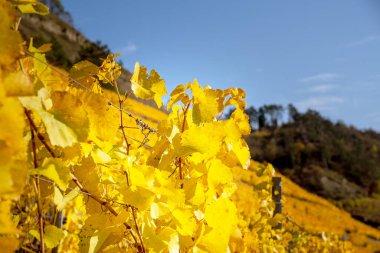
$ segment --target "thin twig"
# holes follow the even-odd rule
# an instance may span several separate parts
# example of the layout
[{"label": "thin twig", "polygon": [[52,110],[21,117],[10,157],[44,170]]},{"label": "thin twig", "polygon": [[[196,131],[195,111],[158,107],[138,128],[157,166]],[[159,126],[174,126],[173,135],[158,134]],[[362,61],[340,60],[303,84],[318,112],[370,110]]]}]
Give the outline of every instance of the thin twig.
[{"label": "thin twig", "polygon": [[36,133],[38,138],[45,147],[52,157],[55,158],[56,156],[49,145],[47,143],[43,135],[39,133],[37,128],[31,117],[30,112],[25,108],[24,107],[24,111],[27,117],[31,127],[35,132]]},{"label": "thin twig", "polygon": [[[123,124],[123,120],[122,105],[123,101],[120,98],[120,96],[118,88],[117,89],[117,91],[119,99],[120,115],[120,126],[124,139],[124,140],[126,143],[126,155],[129,156],[130,149],[130,145],[131,145],[128,141],[125,131],[124,125]],[[117,87],[117,85],[115,86]]]},{"label": "thin twig", "polygon": [[[142,235],[138,226],[137,220],[136,218],[135,207],[129,206],[130,209],[132,214],[135,227],[137,235],[138,235],[141,245],[141,249],[143,253],[147,252],[145,250],[145,249],[142,237]],[[129,176],[127,171],[125,171],[126,178],[127,184],[130,188],[130,183]]]},{"label": "thin twig", "polygon": [[145,250],[145,249],[141,233],[138,225],[137,222],[136,216],[135,209],[134,207],[130,207],[133,217],[135,228],[139,238],[141,244],[142,250],[143,253],[147,252]]},{"label": "thin twig", "polygon": [[[34,185],[35,191],[37,195],[37,199],[38,219],[39,228],[40,242],[40,251],[43,253],[45,252],[44,237],[44,222],[42,214],[41,198],[40,189],[40,185],[39,176],[37,176],[34,181]],[[31,119],[28,117],[31,134],[31,139],[33,156],[33,160],[34,168],[36,169],[38,168],[37,157],[35,140],[35,136],[33,128],[32,129]]]},{"label": "thin twig", "polygon": [[87,195],[91,198],[95,200],[97,202],[102,206],[103,206],[109,210],[114,216],[118,216],[118,214],[112,206],[106,201],[104,201],[99,198],[98,197],[91,194],[86,190],[73,173],[70,173],[70,175],[74,183],[79,187],[82,192],[88,193]]},{"label": "thin twig", "polygon": [[[190,106],[190,103],[186,103],[188,104],[186,105],[184,110],[183,111],[184,113],[182,126],[181,131],[182,134],[185,130],[186,122],[186,118],[188,110]],[[179,179],[182,180],[183,180],[183,174],[182,163],[182,159],[180,156],[178,160],[179,162],[178,161],[179,175]],[[183,187],[183,182],[181,182],[181,190]]]}]

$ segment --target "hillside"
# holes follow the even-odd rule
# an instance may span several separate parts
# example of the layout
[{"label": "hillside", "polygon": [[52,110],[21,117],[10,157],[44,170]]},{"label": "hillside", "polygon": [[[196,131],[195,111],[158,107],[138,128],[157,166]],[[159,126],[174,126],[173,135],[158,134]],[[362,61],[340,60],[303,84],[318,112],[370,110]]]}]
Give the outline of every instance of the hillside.
[{"label": "hillside", "polygon": [[[380,249],[380,231],[362,223],[352,218],[350,214],[333,205],[332,203],[314,194],[307,191],[279,173],[275,173],[282,178],[283,192],[283,202],[284,226],[289,231],[303,231],[314,236],[317,239],[324,238],[326,233],[332,234],[346,241],[351,242],[354,247],[356,252],[375,252]],[[238,180],[238,195],[243,197],[253,196],[255,188],[261,180],[256,173],[267,166],[253,160],[248,170],[237,169],[234,171],[236,179]],[[245,206],[251,206],[247,202]]]},{"label": "hillside", "polygon": [[380,226],[380,215],[378,211],[380,206],[379,184],[380,174],[380,134],[370,130],[362,131],[341,122],[334,123],[314,111],[309,111],[305,113],[298,113],[289,117],[290,121],[278,126],[268,125],[252,133],[247,139],[251,152],[252,158],[258,161],[271,163],[282,173],[306,189],[332,201],[352,214],[356,218],[376,227]]}]

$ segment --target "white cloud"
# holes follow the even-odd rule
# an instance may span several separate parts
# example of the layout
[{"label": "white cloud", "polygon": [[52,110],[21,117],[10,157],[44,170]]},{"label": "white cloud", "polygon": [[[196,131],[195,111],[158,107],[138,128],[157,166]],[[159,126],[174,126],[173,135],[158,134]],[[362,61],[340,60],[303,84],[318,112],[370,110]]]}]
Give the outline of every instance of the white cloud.
[{"label": "white cloud", "polygon": [[322,93],[330,91],[336,88],[338,86],[331,84],[318,84],[320,85],[315,85],[309,88],[308,91],[314,93]]},{"label": "white cloud", "polygon": [[303,82],[307,82],[324,81],[328,81],[333,80],[341,76],[335,73],[331,73],[325,72],[327,73],[322,73],[315,75],[306,77],[301,79],[300,81]]},{"label": "white cloud", "polygon": [[344,99],[340,97],[334,96],[322,96],[318,97],[313,97],[303,100],[299,102],[295,103],[296,107],[298,108],[302,111],[304,111],[308,109],[314,109],[318,111],[329,111],[333,110],[339,105],[343,103],[344,103]]},{"label": "white cloud", "polygon": [[118,52],[122,55],[127,55],[135,53],[137,50],[137,46],[133,43],[128,43],[128,45],[124,47],[123,47],[120,49],[116,50],[116,52]]},{"label": "white cloud", "polygon": [[371,36],[368,36],[359,40],[353,41],[346,44],[345,43],[345,47],[355,47],[364,45],[378,41],[380,41],[380,35],[375,35]]}]

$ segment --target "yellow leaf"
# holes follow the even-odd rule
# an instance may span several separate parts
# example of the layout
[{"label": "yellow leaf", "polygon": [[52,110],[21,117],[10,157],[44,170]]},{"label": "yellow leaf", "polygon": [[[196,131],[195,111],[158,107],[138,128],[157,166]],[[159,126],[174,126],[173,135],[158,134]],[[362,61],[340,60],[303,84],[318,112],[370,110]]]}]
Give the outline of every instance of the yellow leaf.
[{"label": "yellow leaf", "polygon": [[5,77],[5,72],[2,71],[12,70],[12,72],[15,68],[15,64],[21,55],[22,49],[21,43],[22,39],[20,35],[17,31],[12,30],[11,27],[15,24],[17,16],[14,10],[10,5],[10,1],[1,1],[0,14],[1,19],[0,24],[0,71],[0,80]]},{"label": "yellow leaf", "polygon": [[185,236],[192,236],[194,233],[197,226],[191,210],[185,209],[176,209],[171,213],[174,218],[175,218],[176,224],[176,231],[182,235]]},{"label": "yellow leaf", "polygon": [[224,141],[227,147],[228,151],[225,155],[230,157],[231,159],[234,155],[235,156],[237,160],[243,167],[243,168],[247,169],[250,163],[250,152],[248,146],[242,137],[241,139],[241,135],[240,131],[235,123],[231,120],[223,121],[224,125],[224,129],[226,130],[227,135]]},{"label": "yellow leaf", "polygon": [[62,194],[60,189],[56,187],[54,187],[54,196],[53,200],[55,205],[56,205],[58,210],[63,210],[63,209],[66,205],[68,203],[74,199],[79,195],[79,188],[77,187],[70,191],[68,194],[64,195]]},{"label": "yellow leaf", "polygon": [[244,99],[245,99],[246,95],[244,90],[240,88],[232,88],[225,90],[225,93],[231,95],[231,97],[227,100],[226,105],[226,106],[230,105],[234,105],[241,110],[243,110],[244,111],[246,107],[246,103]]},{"label": "yellow leaf", "polygon": [[77,96],[81,101],[86,112],[90,123],[90,130],[88,135],[90,140],[95,140],[99,138],[100,140],[109,142],[110,144],[115,142],[120,123],[120,111],[112,109],[109,105],[107,105],[108,100],[99,94],[91,93],[82,90],[79,91]]},{"label": "yellow leaf", "polygon": [[3,98],[0,102],[0,121],[7,124],[1,124],[0,139],[0,167],[1,165],[5,166],[7,163],[12,161],[18,153],[24,153],[26,156],[26,144],[24,138],[23,139],[24,134],[25,122],[23,109],[17,99],[13,98]]},{"label": "yellow leaf", "polygon": [[46,247],[50,249],[56,247],[59,243],[62,238],[63,240],[64,235],[65,235],[63,231],[55,226],[49,225],[48,225],[45,227],[44,240]]},{"label": "yellow leaf", "polygon": [[177,156],[186,156],[195,153],[203,159],[209,158],[216,155],[220,148],[223,136],[220,132],[216,131],[214,125],[207,123],[202,126],[195,126],[187,130],[182,134],[180,144],[174,143],[175,149],[177,153]]},{"label": "yellow leaf", "polygon": [[60,159],[56,158],[47,158],[49,159],[45,159],[41,167],[42,168],[34,169],[30,169],[29,172],[32,175],[42,175],[52,180],[58,185],[60,189],[65,190],[68,186],[70,180],[71,180],[69,168],[62,163]]},{"label": "yellow leaf", "polygon": [[29,49],[28,47],[29,52],[34,53],[45,53],[51,50],[52,46],[52,44],[50,43],[44,44],[42,45],[38,48],[34,47],[33,44],[33,38],[30,38]]},{"label": "yellow leaf", "polygon": [[94,149],[96,150],[92,151],[92,156],[96,164],[97,163],[107,163],[111,161],[111,157],[106,153],[104,152],[100,149]]},{"label": "yellow leaf", "polygon": [[87,115],[87,113],[82,105],[83,104],[78,98],[71,94],[67,92],[61,91],[57,91],[51,93],[52,108],[48,112],[53,114],[54,118],[58,120],[74,131],[77,137],[78,141],[85,141],[87,138],[89,130],[89,121]]},{"label": "yellow leaf", "polygon": [[167,93],[165,86],[165,82],[155,70],[151,70],[149,77],[148,75],[146,67],[140,65],[136,62],[134,72],[131,78],[131,87],[136,97],[144,99],[154,99],[156,103],[159,108],[162,106],[162,102],[161,97]]},{"label": "yellow leaf", "polygon": [[19,100],[26,108],[35,112],[40,116],[44,124],[51,143],[53,145],[64,147],[70,146],[77,142],[77,138],[75,132],[70,128],[58,120],[51,114],[46,111],[42,106],[41,101],[39,97],[20,97]]},{"label": "yellow leaf", "polygon": [[74,174],[81,183],[85,188],[85,189],[94,194],[98,193],[98,189],[97,187],[100,180],[99,176],[98,175],[96,165],[91,156],[87,156],[89,157],[82,159],[82,163],[74,165]]},{"label": "yellow leaf", "polygon": [[184,104],[186,104],[191,101],[187,93],[184,92],[189,88],[190,88],[191,83],[187,83],[187,85],[186,86],[182,84],[178,85],[171,93],[170,95],[170,99],[167,106],[168,111],[173,105],[179,101],[180,101]]},{"label": "yellow leaf", "polygon": [[141,211],[150,208],[155,196],[155,193],[143,187],[137,186],[132,185],[131,187],[127,189],[123,195],[124,199],[124,202],[138,208]]},{"label": "yellow leaf", "polygon": [[180,251],[179,242],[179,237],[177,231],[165,225],[162,229],[158,230],[154,222],[147,217],[145,217],[144,221],[145,227],[144,225],[143,234],[144,242],[149,252],[162,252],[177,253]]},{"label": "yellow leaf", "polygon": [[[102,89],[98,81],[95,77],[96,76],[98,71],[98,67],[94,64],[90,62],[85,60],[78,63],[73,66],[70,70],[70,76],[83,85],[91,90],[95,93],[102,93]],[[79,86],[77,85],[73,84],[75,85],[73,86]]]},{"label": "yellow leaf", "polygon": [[48,15],[49,13],[49,8],[45,5],[41,3],[36,0],[30,0],[24,1],[20,0],[16,0],[12,2],[14,3],[12,4],[16,5],[19,10],[23,13],[32,13],[42,15]]},{"label": "yellow leaf", "polygon": [[200,244],[206,248],[211,252],[226,252],[231,234],[233,233],[237,225],[236,207],[229,199],[223,198],[219,198],[219,199],[207,206],[205,212],[205,219],[207,223],[208,227],[203,238],[201,239]]},{"label": "yellow leaf", "polygon": [[230,168],[224,165],[220,160],[216,159],[209,162],[208,166],[209,166],[207,175],[208,183],[211,186],[216,187],[220,184],[226,184],[232,182],[233,178],[232,172],[231,172]]},{"label": "yellow leaf", "polygon": [[[12,202],[9,200],[0,200],[0,234],[14,234],[19,233],[19,232],[16,227],[17,224],[14,224],[11,218],[12,216],[11,212],[11,208]],[[1,246],[1,242],[0,244]]]},{"label": "yellow leaf", "polygon": [[0,237],[0,244],[1,252],[4,253],[12,253],[16,251],[19,246],[19,242],[16,238],[12,237]]},{"label": "yellow leaf", "polygon": [[237,109],[232,113],[231,118],[233,120],[234,120],[238,127],[242,135],[249,135],[251,130],[251,127],[249,123],[249,117],[241,109]]},{"label": "yellow leaf", "polygon": [[89,235],[86,234],[86,236],[84,240],[82,240],[80,244],[81,252],[95,253],[99,251],[103,245],[106,240],[109,236],[111,232],[107,230],[103,229],[103,230],[96,231],[95,233],[92,233]]},{"label": "yellow leaf", "polygon": [[107,82],[112,85],[116,85],[116,81],[119,77],[121,74],[121,69],[120,65],[114,60],[119,56],[119,54],[113,55],[114,54],[109,54],[106,59],[105,58],[101,65],[98,69],[98,73],[97,74],[98,78],[102,81]]},{"label": "yellow leaf", "polygon": [[24,71],[18,71],[12,73],[7,76],[3,83],[7,96],[29,96],[34,95],[34,88],[32,83],[29,78],[29,76],[24,73],[22,72]]},{"label": "yellow leaf", "polygon": [[187,201],[193,205],[197,206],[202,204],[205,200],[204,187],[202,181],[201,181],[198,179],[195,178],[193,179],[186,180],[186,185],[185,183],[184,188],[186,196]]}]

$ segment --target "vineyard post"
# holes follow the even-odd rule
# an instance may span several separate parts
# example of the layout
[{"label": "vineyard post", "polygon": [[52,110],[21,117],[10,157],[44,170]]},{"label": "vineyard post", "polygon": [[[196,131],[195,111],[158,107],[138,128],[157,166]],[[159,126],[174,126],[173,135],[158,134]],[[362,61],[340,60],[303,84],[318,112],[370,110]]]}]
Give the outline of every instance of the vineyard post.
[{"label": "vineyard post", "polygon": [[[282,178],[280,177],[272,177],[272,200],[274,201],[275,205],[275,209],[273,215],[274,216],[277,214],[281,214],[282,212],[282,200],[281,202],[282,196]],[[282,228],[282,223],[278,223],[275,227],[275,228],[280,229]]]}]

